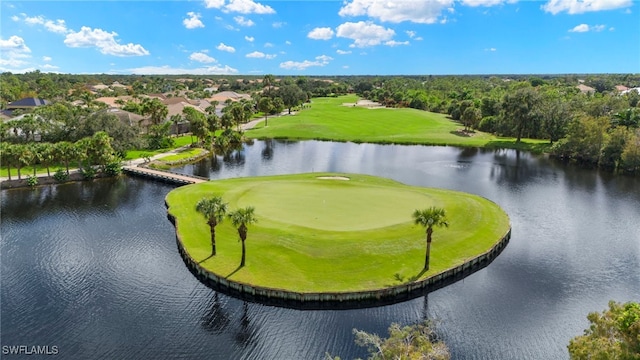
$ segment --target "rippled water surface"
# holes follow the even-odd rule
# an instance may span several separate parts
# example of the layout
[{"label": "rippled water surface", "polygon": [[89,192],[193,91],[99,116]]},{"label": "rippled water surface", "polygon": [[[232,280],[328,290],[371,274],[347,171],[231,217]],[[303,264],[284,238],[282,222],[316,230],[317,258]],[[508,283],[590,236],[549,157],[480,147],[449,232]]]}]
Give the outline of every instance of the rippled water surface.
[{"label": "rippled water surface", "polygon": [[500,204],[510,215],[514,234],[505,251],[486,268],[461,281],[417,299],[394,305],[359,310],[301,311],[249,303],[214,292],[193,277],[177,253],[174,229],[167,219],[163,201],[172,186],[133,177],[19,190],[1,192],[1,307],[0,332],[2,345],[57,345],[63,358],[141,359],[146,358],[281,359],[323,359],[325,352],[347,359],[365,356],[365,351],[353,343],[352,328],[383,334],[390,323],[410,324],[425,318],[438,320],[437,329],[450,348],[455,359],[564,359],[568,341],[587,326],[586,313],[604,309],[609,300],[640,301],[640,179],[608,175],[561,165],[547,159],[513,151],[490,151],[444,147],[400,146],[321,142],[257,142],[226,158],[207,159],[176,171],[215,178],[322,171],[363,173],[393,178],[407,184],[448,188],[482,195]]}]

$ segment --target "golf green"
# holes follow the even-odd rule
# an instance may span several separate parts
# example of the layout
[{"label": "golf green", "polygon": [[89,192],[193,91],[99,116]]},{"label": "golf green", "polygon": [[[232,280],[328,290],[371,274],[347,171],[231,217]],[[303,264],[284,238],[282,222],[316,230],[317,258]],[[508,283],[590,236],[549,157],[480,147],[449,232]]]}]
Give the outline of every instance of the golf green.
[{"label": "golf green", "polygon": [[[391,180],[367,175],[312,173],[304,174],[220,180],[177,188],[168,194],[166,199],[170,214],[176,221],[176,231],[187,256],[205,270],[228,281],[260,287],[303,293],[363,291],[381,289],[424,279],[458,266],[492,249],[510,231],[509,219],[505,212],[493,202],[475,195],[448,190],[410,186]],[[201,198],[220,195],[231,210],[253,205],[258,222],[249,226],[246,244],[246,265],[240,268],[241,246],[236,230],[227,218],[216,227],[216,256],[211,256],[210,230],[204,217],[195,210],[195,205]],[[433,206],[445,208],[450,227],[434,229],[429,272],[422,272],[426,248],[425,229],[413,224],[412,211]]]}]

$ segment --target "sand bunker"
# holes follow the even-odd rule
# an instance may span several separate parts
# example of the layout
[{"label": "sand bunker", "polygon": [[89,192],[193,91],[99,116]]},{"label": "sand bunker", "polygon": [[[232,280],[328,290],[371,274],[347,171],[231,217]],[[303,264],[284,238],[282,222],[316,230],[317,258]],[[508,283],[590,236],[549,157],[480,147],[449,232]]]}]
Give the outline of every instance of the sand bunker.
[{"label": "sand bunker", "polygon": [[318,179],[335,180],[350,180],[350,178],[341,176],[321,176],[316,178]]}]

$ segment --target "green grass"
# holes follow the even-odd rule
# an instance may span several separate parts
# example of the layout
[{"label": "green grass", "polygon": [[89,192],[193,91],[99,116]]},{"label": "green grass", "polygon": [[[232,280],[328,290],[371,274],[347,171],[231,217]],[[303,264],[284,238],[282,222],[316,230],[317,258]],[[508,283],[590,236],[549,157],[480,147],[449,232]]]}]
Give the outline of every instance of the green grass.
[{"label": "green grass", "polygon": [[183,136],[172,138],[174,141],[174,145],[170,147],[161,149],[151,150],[128,150],[126,156],[125,160],[131,160],[141,158],[146,154],[148,154],[151,156],[162,153],[181,147],[192,144],[192,137],[187,135]]},{"label": "green grass", "polygon": [[[425,245],[425,230],[412,222],[411,215],[415,209],[436,206],[445,207],[450,223],[449,229],[435,229],[432,246],[431,269],[421,277],[427,277],[458,265],[491,248],[509,229],[509,218],[495,203],[475,195],[439,189],[412,187],[387,179],[363,175],[348,174],[350,181],[317,179],[335,174],[305,174],[220,180],[177,188],[168,194],[169,211],[177,220],[177,231],[191,257],[212,272],[235,281],[299,292],[322,292],[372,290],[400,284],[419,275],[424,265]],[[240,207],[255,206],[258,223],[250,226],[247,241],[247,262],[245,267],[238,269],[241,251],[237,233],[228,220],[217,226],[217,256],[210,258],[210,232],[203,216],[195,211],[197,200],[215,194],[221,195],[232,210]]]},{"label": "green grass", "polygon": [[354,103],[358,98],[354,95],[335,98],[314,98],[310,109],[303,110],[294,116],[288,116],[269,118],[267,128],[262,122],[254,128],[245,132],[245,136],[259,139],[270,138],[306,139],[382,143],[440,145],[513,148],[538,152],[546,150],[548,141],[525,139],[520,143],[516,143],[514,138],[499,138],[493,135],[477,131],[469,137],[459,132],[464,128],[461,124],[450,119],[446,115],[405,108],[394,109],[390,108],[372,109],[342,105],[346,103]]},{"label": "green grass", "polygon": [[187,149],[179,152],[179,153],[159,158],[158,160],[169,162],[173,162],[182,160],[196,157],[206,151],[206,150],[199,148],[190,148],[192,149]]}]

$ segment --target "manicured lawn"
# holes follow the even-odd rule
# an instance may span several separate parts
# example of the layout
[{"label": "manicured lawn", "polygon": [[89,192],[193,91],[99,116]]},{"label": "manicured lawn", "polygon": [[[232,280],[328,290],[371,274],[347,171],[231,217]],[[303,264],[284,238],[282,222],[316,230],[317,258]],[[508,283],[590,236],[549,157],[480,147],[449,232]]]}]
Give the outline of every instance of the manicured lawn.
[{"label": "manicured lawn", "polygon": [[255,138],[278,138],[327,140],[380,143],[469,146],[480,147],[497,147],[518,148],[522,150],[537,151],[546,150],[548,141],[526,139],[520,144],[516,144],[514,138],[499,138],[491,134],[476,132],[469,137],[460,132],[464,126],[447,118],[446,115],[405,108],[395,109],[387,108],[372,109],[342,105],[345,103],[354,103],[358,98],[354,95],[335,98],[313,98],[311,108],[303,110],[294,116],[271,117],[266,128],[262,122],[253,129],[246,131],[245,136]]},{"label": "manicured lawn", "polygon": [[[177,218],[177,230],[190,256],[215,273],[235,281],[300,292],[350,291],[376,289],[399,284],[419,275],[424,265],[425,245],[425,229],[413,224],[411,216],[415,209],[436,206],[445,207],[450,223],[449,229],[435,229],[432,246],[431,270],[421,276],[426,277],[453,267],[491,248],[509,229],[509,217],[493,202],[474,195],[439,189],[412,187],[387,179],[363,175],[348,174],[349,180],[318,179],[336,174],[313,174],[230,179],[180,187],[168,194],[169,212]],[[214,194],[221,195],[231,210],[247,206],[255,206],[258,223],[249,227],[247,241],[247,264],[238,270],[242,250],[237,233],[228,220],[217,226],[217,255],[211,259],[210,232],[203,216],[195,211],[195,205],[200,199]]]},{"label": "manicured lawn", "polygon": [[169,155],[164,157],[159,158],[159,160],[164,161],[170,162],[174,161],[178,161],[186,159],[195,157],[199,155],[204,152],[205,152],[205,150],[200,148],[191,148],[179,152],[179,153],[173,155]]},{"label": "manicured lawn", "polygon": [[162,149],[152,150],[131,150],[127,151],[126,158],[123,160],[131,160],[141,158],[146,154],[148,154],[151,156],[162,153],[166,152],[173,149],[192,144],[192,140],[196,140],[190,136],[186,135],[187,136],[181,136],[176,138],[172,138],[174,141],[174,145],[170,147]]}]

